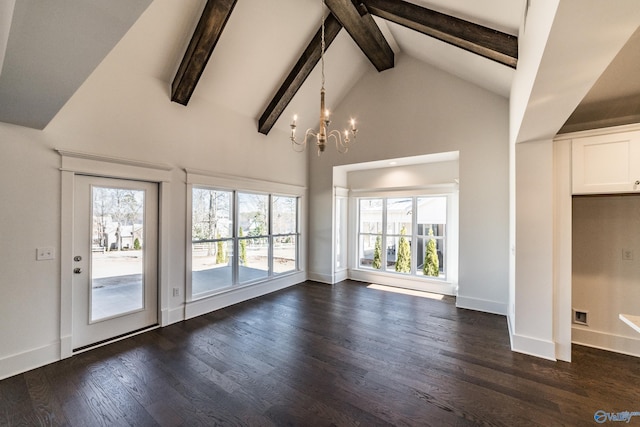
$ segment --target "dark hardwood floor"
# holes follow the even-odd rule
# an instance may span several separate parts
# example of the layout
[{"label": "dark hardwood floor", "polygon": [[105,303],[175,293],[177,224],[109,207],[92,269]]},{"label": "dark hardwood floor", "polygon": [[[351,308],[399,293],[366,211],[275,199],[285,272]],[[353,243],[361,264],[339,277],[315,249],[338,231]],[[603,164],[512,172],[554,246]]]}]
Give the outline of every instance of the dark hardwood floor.
[{"label": "dark hardwood floor", "polygon": [[[137,426],[228,426],[367,426],[388,425],[405,426],[494,425],[515,426],[594,425],[594,413],[600,409],[607,412],[640,411],[640,359],[578,346],[573,349],[573,363],[552,362],[511,352],[505,317],[454,308],[454,300],[448,297],[440,301],[367,289],[365,284],[348,281],[332,286],[309,282],[219,311],[111,344],[0,382],[0,425]],[[640,416],[632,418],[631,424],[640,424]]]}]

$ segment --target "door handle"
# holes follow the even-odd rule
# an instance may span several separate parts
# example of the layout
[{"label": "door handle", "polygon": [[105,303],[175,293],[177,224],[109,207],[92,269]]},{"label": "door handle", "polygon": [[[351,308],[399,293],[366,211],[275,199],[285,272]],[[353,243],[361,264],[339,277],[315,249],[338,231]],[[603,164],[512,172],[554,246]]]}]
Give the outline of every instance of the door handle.
[{"label": "door handle", "polygon": [[81,268],[74,268],[73,272],[75,273],[73,274],[81,274],[82,272]]}]

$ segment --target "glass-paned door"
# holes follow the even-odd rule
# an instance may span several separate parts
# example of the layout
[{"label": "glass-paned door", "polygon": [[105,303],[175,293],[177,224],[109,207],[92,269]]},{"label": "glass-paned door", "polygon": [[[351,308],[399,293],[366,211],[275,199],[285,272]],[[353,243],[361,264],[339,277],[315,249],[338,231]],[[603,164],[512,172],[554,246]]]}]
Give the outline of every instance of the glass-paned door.
[{"label": "glass-paned door", "polygon": [[77,176],[74,202],[73,317],[73,344],[75,348],[82,347],[156,324],[157,318],[157,184],[84,176]]}]

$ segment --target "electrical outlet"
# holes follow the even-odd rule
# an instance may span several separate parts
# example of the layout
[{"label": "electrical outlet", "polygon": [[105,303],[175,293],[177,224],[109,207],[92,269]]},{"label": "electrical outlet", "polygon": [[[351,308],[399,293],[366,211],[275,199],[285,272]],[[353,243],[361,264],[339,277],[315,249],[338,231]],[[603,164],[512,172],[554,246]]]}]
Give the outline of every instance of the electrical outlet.
[{"label": "electrical outlet", "polygon": [[629,249],[622,249],[622,259],[625,260],[633,260],[633,250]]},{"label": "electrical outlet", "polygon": [[42,248],[37,248],[36,253],[36,260],[40,261],[45,260],[53,260],[55,257],[54,247],[44,247]]},{"label": "electrical outlet", "polygon": [[173,297],[179,297],[180,295],[179,288],[173,288]]}]

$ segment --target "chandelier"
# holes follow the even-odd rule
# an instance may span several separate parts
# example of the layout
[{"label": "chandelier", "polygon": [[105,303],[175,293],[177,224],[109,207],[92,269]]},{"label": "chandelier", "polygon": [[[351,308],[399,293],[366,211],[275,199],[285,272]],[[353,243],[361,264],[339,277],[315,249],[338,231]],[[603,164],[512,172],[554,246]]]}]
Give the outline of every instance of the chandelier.
[{"label": "chandelier", "polygon": [[329,130],[330,119],[329,118],[330,112],[325,107],[325,79],[324,64],[325,42],[325,21],[324,17],[325,1],[321,0],[322,6],[321,33],[321,79],[320,102],[320,109],[319,130],[312,129],[308,129],[305,134],[304,140],[300,142],[296,138],[296,127],[297,115],[293,115],[293,120],[291,124],[291,134],[290,138],[294,151],[302,152],[310,141],[315,137],[319,157],[324,150],[329,139],[334,142],[338,153],[343,154],[347,152],[349,148],[349,144],[356,138],[357,130],[355,126],[355,119],[351,118],[350,123],[351,130],[344,130],[344,140],[339,130]]}]

